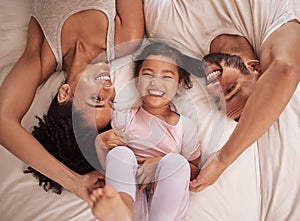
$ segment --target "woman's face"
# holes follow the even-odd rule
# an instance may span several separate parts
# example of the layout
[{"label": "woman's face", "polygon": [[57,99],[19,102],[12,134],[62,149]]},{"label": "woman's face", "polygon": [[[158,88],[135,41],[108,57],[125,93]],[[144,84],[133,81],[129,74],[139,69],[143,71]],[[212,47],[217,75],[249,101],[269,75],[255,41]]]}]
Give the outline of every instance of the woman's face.
[{"label": "woman's face", "polygon": [[112,112],[113,106],[113,101],[115,97],[115,89],[111,81],[109,67],[106,63],[99,63],[97,64],[89,65],[83,72],[79,81],[77,85],[76,90],[74,94],[73,102],[74,108],[78,109],[83,112],[90,124],[95,125],[97,129],[105,128],[109,123],[111,119]]},{"label": "woman's face", "polygon": [[138,75],[137,84],[137,88],[141,95],[144,106],[155,107],[159,107],[164,106],[169,104],[176,94],[178,88],[179,76],[177,65],[175,64],[173,59],[167,58],[163,56],[151,55],[144,60],[142,64]]},{"label": "woman's face", "polygon": [[219,64],[207,63],[208,67],[206,71],[207,79],[207,87],[208,91],[212,96],[219,107],[224,108],[224,102],[225,100],[226,115],[233,119],[238,119],[252,91],[255,84],[256,80],[254,75],[250,73],[249,75],[242,74],[240,70],[236,68],[225,66],[223,62]]}]

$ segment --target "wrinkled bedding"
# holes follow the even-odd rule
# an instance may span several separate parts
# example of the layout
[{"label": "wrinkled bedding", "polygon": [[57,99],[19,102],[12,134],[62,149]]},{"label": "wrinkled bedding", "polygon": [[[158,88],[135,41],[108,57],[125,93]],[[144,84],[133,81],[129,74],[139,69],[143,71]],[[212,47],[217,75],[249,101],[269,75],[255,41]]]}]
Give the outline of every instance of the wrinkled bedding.
[{"label": "wrinkled bedding", "polygon": [[[300,116],[299,112],[300,102],[299,86],[298,89],[286,110],[268,133],[258,143],[253,145],[246,151],[230,166],[216,183],[200,193],[190,193],[190,203],[186,220],[191,221],[202,220],[206,221],[213,220],[229,221],[284,220],[300,220],[299,196],[300,173],[300,151],[299,144],[296,144],[300,136]],[[83,221],[96,220],[91,213],[86,203],[73,194],[64,190],[61,196],[43,190],[33,176],[22,174],[26,165],[11,154],[5,148],[0,147],[0,175],[1,179],[0,192],[1,203],[0,208],[0,221],[51,221],[55,220],[60,221],[70,220],[75,221]],[[199,134],[203,134],[202,147],[202,165],[210,154],[220,148],[230,134],[235,125],[231,120],[227,119],[210,104],[201,80],[194,77],[194,88],[175,102],[185,114],[190,116],[200,123]],[[25,46],[27,27],[30,15],[32,0],[1,0],[0,5],[0,83],[2,81],[21,54]],[[23,124],[29,131],[36,122],[34,116],[43,114],[46,110],[63,77],[62,73],[56,73],[39,89],[32,106],[23,120]],[[118,92],[126,91],[126,97],[123,96],[125,93],[118,93],[117,102],[121,105],[126,105],[135,99],[135,92],[123,83],[130,81],[130,57],[118,59],[113,67],[113,80]],[[300,3],[296,0],[296,10],[300,13]],[[293,211],[291,216],[286,217],[287,211]],[[188,108],[187,103],[194,106],[194,108]],[[274,138],[270,144],[270,137]],[[293,183],[287,186],[287,182]]]}]

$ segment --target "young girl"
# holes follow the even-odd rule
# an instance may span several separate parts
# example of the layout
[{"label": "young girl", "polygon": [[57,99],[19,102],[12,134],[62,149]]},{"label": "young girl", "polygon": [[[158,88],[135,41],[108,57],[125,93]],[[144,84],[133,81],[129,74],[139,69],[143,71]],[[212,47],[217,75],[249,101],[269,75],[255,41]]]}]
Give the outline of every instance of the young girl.
[{"label": "young girl", "polygon": [[[141,97],[141,106],[122,111],[117,111],[113,114],[112,125],[120,135],[127,135],[127,147],[119,146],[109,150],[102,143],[100,134],[96,140],[96,148],[100,162],[106,169],[106,188],[94,190],[90,198],[90,206],[95,216],[103,221],[110,220],[134,220],[162,220],[184,220],[189,198],[189,181],[197,176],[199,171],[198,167],[200,156],[199,142],[196,127],[190,119],[176,112],[171,102],[176,95],[177,91],[183,88],[191,88],[189,73],[182,68],[183,62],[183,56],[178,50],[161,43],[155,43],[145,47],[141,54],[136,58],[134,76],[136,80],[136,85]],[[119,128],[123,130],[118,132]]]}]

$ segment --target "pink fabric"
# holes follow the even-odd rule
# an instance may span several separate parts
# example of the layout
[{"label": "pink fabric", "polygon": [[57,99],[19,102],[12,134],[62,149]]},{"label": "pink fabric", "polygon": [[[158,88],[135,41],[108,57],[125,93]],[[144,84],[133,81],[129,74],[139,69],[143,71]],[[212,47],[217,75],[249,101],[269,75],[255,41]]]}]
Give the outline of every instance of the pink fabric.
[{"label": "pink fabric", "polygon": [[129,135],[128,145],[138,157],[154,157],[163,156],[168,153],[179,153],[187,159],[189,160],[193,160],[200,156],[200,144],[196,127],[191,120],[183,115],[181,115],[176,125],[171,125],[159,118],[149,113],[142,108],[137,108],[124,111],[114,112],[112,120],[112,126],[116,128],[123,126],[122,130]]}]

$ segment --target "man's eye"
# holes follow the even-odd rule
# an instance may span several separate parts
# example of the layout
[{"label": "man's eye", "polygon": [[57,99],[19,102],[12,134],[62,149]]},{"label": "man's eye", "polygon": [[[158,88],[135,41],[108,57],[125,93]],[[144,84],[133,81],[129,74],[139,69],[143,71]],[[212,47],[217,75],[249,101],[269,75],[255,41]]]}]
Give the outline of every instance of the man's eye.
[{"label": "man's eye", "polygon": [[230,87],[225,91],[228,93],[232,92],[235,88],[235,85],[231,85],[231,87]]}]

